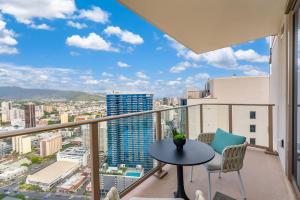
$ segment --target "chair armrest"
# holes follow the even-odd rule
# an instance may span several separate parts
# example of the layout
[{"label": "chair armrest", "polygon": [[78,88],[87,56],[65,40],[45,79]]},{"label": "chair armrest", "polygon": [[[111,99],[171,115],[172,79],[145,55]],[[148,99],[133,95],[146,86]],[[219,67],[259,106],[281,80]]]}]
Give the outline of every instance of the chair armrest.
[{"label": "chair armrest", "polygon": [[212,140],[214,139],[215,133],[200,133],[198,136],[198,141],[208,144],[211,144]]},{"label": "chair armrest", "polygon": [[224,149],[222,153],[222,158],[221,171],[224,172],[236,171],[240,170],[243,166],[243,162],[247,146],[248,146],[248,143],[246,141],[244,144],[238,145],[229,146]]}]

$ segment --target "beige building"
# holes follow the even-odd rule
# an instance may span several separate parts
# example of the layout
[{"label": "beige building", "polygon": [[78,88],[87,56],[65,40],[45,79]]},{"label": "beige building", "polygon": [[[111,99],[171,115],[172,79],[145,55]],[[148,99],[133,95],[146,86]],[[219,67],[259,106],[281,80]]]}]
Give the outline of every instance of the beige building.
[{"label": "beige building", "polygon": [[70,122],[68,120],[68,114],[66,113],[60,115],[61,124]]},{"label": "beige building", "polygon": [[14,152],[21,154],[25,154],[31,152],[31,137],[29,136],[17,136],[12,138],[12,147]]},{"label": "beige building", "polygon": [[45,138],[41,140],[40,141],[40,156],[44,157],[47,156],[51,155],[59,151],[62,147],[62,138],[61,134],[57,134],[59,133],[52,135],[49,137]]},{"label": "beige building", "polygon": [[5,102],[5,101],[1,103],[1,118],[2,122],[9,122],[10,120],[10,111],[12,108],[12,102],[8,101],[10,102]]},{"label": "beige building", "polygon": [[[192,98],[188,98],[188,105],[199,104],[269,104],[269,76],[258,76],[256,77],[238,77],[218,78],[209,80],[207,84],[207,92],[208,96],[196,99]],[[255,145],[268,146],[268,111],[266,106],[232,105],[232,132],[237,134],[246,136],[249,143]],[[215,132],[217,128],[221,128],[225,130],[229,130],[229,112],[228,105],[203,105],[203,132]],[[191,136],[195,138],[200,132],[200,124],[199,107],[191,107],[189,114],[189,124]]]}]

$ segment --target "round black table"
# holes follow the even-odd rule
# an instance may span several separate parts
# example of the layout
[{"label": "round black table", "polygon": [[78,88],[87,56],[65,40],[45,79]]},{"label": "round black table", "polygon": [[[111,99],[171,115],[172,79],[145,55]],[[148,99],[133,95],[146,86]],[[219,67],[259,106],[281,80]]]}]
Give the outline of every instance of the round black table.
[{"label": "round black table", "polygon": [[183,177],[183,166],[190,166],[202,164],[206,163],[213,159],[215,155],[214,150],[210,146],[206,144],[201,142],[188,139],[185,144],[182,151],[177,151],[176,147],[171,139],[165,139],[156,142],[150,145],[149,150],[149,154],[155,159],[164,163],[175,165],[177,166],[177,191],[175,194],[175,198],[182,198],[187,200],[189,199],[185,193]]}]

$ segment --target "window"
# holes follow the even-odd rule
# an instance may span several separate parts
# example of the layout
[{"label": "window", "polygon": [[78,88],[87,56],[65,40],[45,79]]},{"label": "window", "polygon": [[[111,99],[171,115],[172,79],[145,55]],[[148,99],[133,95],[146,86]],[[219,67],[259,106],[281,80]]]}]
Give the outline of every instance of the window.
[{"label": "window", "polygon": [[256,111],[250,111],[250,119],[256,119]]},{"label": "window", "polygon": [[250,143],[251,145],[255,145],[256,143],[256,139],[254,138],[250,138]]},{"label": "window", "polygon": [[250,125],[250,132],[256,132],[256,125]]}]

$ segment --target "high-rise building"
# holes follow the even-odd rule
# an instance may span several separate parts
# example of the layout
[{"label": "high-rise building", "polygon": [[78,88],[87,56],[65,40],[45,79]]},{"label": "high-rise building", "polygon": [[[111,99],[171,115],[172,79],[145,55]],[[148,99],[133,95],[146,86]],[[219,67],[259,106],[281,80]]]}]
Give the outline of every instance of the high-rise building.
[{"label": "high-rise building", "polygon": [[10,101],[7,102],[5,101],[1,103],[1,112],[2,122],[9,122],[10,120],[10,111],[12,108],[12,102]]},{"label": "high-rise building", "polygon": [[34,127],[36,126],[35,111],[35,105],[33,103],[29,103],[25,105],[25,127],[28,128]]},{"label": "high-rise building", "polygon": [[[148,154],[149,145],[153,142],[154,136],[153,118],[152,113],[148,115],[144,115],[108,121],[107,123],[108,155],[108,164],[115,167],[122,163],[130,167],[134,167],[137,165],[142,165],[146,171],[152,169],[153,165],[153,160]],[[125,114],[130,113],[153,110],[153,94],[121,93],[114,93],[106,96],[107,114],[108,116]]]},{"label": "high-rise building", "polygon": [[62,138],[61,134],[55,134],[41,140],[40,141],[40,156],[44,157],[47,156],[51,155],[59,151],[62,147]]},{"label": "high-rise building", "polygon": [[66,123],[68,123],[68,114],[66,113],[60,115],[61,124]]},{"label": "high-rise building", "polygon": [[38,118],[40,118],[44,116],[44,105],[37,105],[39,106],[35,106],[35,116]]},{"label": "high-rise building", "polygon": [[21,154],[25,154],[31,152],[31,137],[29,136],[15,136],[17,137],[12,137],[12,148],[14,152]]}]

